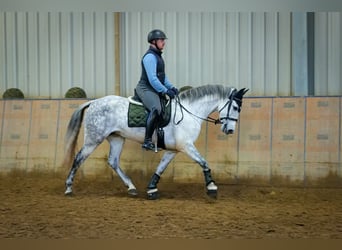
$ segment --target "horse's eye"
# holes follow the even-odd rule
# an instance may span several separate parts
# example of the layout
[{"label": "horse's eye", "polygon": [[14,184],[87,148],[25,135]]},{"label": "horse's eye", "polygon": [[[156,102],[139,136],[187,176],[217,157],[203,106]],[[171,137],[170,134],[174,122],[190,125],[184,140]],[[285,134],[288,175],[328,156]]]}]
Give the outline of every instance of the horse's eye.
[{"label": "horse's eye", "polygon": [[239,109],[239,108],[234,106],[233,109],[234,111],[238,111]]}]

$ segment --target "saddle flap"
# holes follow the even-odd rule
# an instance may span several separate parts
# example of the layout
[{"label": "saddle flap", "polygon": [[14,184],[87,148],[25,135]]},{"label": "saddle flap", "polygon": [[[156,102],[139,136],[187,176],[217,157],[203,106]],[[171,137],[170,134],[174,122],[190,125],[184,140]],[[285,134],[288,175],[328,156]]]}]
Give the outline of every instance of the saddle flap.
[{"label": "saddle flap", "polygon": [[[138,102],[132,97],[128,97],[129,102],[128,115],[128,127],[145,127],[148,114],[148,110],[144,107],[142,103]],[[166,102],[164,109],[163,107],[162,117],[157,126],[161,128],[164,127],[169,123],[171,115],[171,101],[167,99],[167,104]]]}]

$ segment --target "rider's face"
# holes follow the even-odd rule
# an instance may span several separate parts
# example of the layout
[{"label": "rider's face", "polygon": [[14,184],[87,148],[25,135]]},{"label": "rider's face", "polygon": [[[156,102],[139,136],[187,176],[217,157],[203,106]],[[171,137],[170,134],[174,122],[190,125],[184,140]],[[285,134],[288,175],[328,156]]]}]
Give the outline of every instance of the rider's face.
[{"label": "rider's face", "polygon": [[165,45],[165,39],[157,39],[156,42],[157,49],[158,47],[160,50],[164,50],[163,49]]}]

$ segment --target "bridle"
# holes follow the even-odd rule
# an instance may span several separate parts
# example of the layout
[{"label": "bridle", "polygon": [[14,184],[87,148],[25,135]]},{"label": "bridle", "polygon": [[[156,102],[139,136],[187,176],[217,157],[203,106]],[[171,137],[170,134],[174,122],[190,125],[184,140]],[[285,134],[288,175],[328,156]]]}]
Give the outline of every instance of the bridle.
[{"label": "bridle", "polygon": [[230,109],[234,99],[234,101],[236,101],[239,107],[238,106],[238,111],[240,114],[241,108],[242,100],[237,98],[235,95],[237,92],[237,90],[236,89],[232,89],[232,90],[227,101],[223,106],[218,112],[221,113],[222,110],[228,105],[227,111],[227,115],[225,117],[221,117],[218,119],[216,120],[219,120],[219,124],[223,124],[222,120],[227,120],[238,121],[238,119],[230,117],[229,114]]},{"label": "bridle", "polygon": [[219,109],[219,113],[228,105],[227,111],[227,115],[224,117],[220,117],[217,119],[215,119],[211,117],[204,118],[198,116],[187,109],[181,104],[179,96],[177,95],[175,99],[176,103],[180,106],[182,115],[181,119],[177,122],[175,120],[176,114],[176,110],[175,108],[174,119],[174,123],[177,125],[184,119],[183,110],[195,117],[200,119],[204,121],[216,124],[223,124],[223,120],[227,120],[238,121],[238,119],[230,117],[229,114],[230,109],[234,99],[234,101],[236,101],[239,107],[238,112],[240,112],[241,108],[242,100],[237,98],[235,95],[237,92],[237,90],[233,88],[230,93],[228,99],[221,109]]}]

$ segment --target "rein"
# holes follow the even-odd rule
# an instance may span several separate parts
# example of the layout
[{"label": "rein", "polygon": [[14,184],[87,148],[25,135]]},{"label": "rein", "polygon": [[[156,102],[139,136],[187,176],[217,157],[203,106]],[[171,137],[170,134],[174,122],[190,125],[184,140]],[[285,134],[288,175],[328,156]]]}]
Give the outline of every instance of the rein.
[{"label": "rein", "polygon": [[183,109],[188,113],[195,117],[207,122],[214,123],[215,125],[219,124],[223,124],[222,120],[227,119],[237,121],[237,119],[231,118],[230,119],[228,112],[229,114],[230,107],[232,103],[233,97],[233,91],[232,91],[227,101],[223,106],[218,112],[221,112],[229,103],[229,107],[227,112],[227,116],[221,118],[215,119],[211,117],[210,116],[206,118],[200,117],[195,114],[194,114],[183,106],[180,101],[180,99],[178,95],[175,97],[176,104],[180,105],[182,117],[181,118],[178,122],[175,121],[176,113],[176,107],[175,110],[173,120],[176,125],[180,125],[179,124],[183,119],[184,118]]},{"label": "rein", "polygon": [[181,104],[179,96],[177,95],[175,99],[177,105],[178,104],[180,106],[181,110],[182,117],[181,118],[177,123],[175,120],[176,115],[176,111],[177,109],[175,107],[174,117],[173,119],[175,124],[178,125],[183,119],[184,118],[183,109],[188,113],[195,117],[200,119],[204,121],[214,123],[215,125],[218,124],[222,124],[221,120],[219,119],[215,119],[211,117],[207,117],[207,118],[200,117],[193,113],[187,109]]}]

